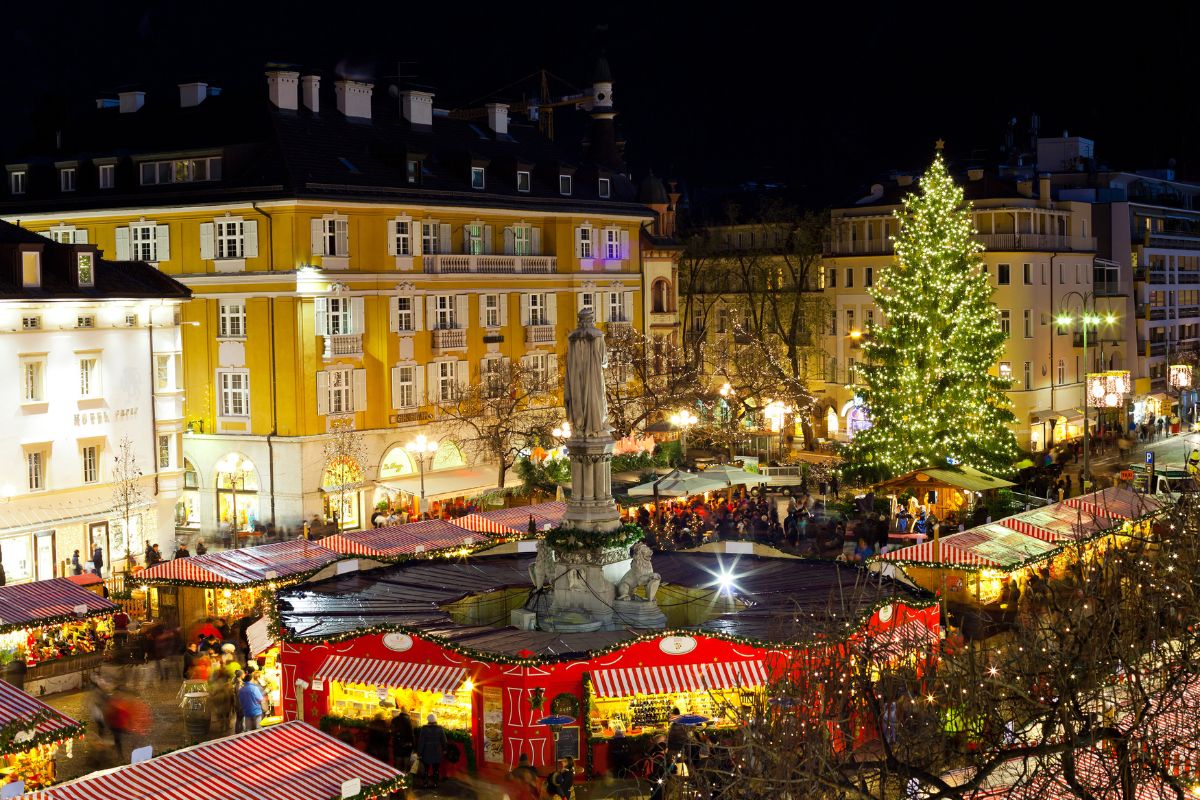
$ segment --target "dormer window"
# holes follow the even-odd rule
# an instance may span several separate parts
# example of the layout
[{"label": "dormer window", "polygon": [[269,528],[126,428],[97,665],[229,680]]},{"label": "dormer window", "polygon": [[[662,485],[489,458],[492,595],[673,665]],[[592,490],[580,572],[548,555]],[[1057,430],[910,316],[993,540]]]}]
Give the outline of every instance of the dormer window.
[{"label": "dormer window", "polygon": [[33,251],[22,251],[22,286],[28,288],[33,288],[40,287],[41,283],[40,260],[41,252]]},{"label": "dormer window", "polygon": [[10,173],[10,190],[12,195],[21,195],[25,193],[26,189],[26,181],[27,173],[23,170],[15,170]]},{"label": "dormer window", "polygon": [[92,253],[77,253],[77,274],[78,286],[82,288],[94,286],[94,262]]},{"label": "dormer window", "polygon": [[115,187],[115,165],[111,164],[103,164],[98,166],[98,185],[100,189],[110,189]]},{"label": "dormer window", "polygon": [[192,159],[179,159],[163,161],[149,161],[140,163],[140,184],[145,185],[196,182],[220,180],[222,172],[222,160],[220,156]]},{"label": "dormer window", "polygon": [[602,176],[598,181],[598,191],[599,197],[607,199],[611,196],[611,179]]},{"label": "dormer window", "polygon": [[531,173],[526,170],[518,170],[516,174],[516,184],[518,192],[527,193],[531,191]]},{"label": "dormer window", "polygon": [[416,159],[408,159],[406,166],[406,172],[407,182],[410,184],[417,184],[419,179],[420,169],[420,162]]},{"label": "dormer window", "polygon": [[471,189],[482,190],[485,188],[485,167],[471,167]]},{"label": "dormer window", "polygon": [[76,185],[76,168],[72,167],[68,167],[59,169],[60,185],[61,192],[71,192],[75,191]]},{"label": "dormer window", "polygon": [[568,196],[572,194],[572,176],[563,174],[560,174],[559,179],[559,190],[561,195]]}]

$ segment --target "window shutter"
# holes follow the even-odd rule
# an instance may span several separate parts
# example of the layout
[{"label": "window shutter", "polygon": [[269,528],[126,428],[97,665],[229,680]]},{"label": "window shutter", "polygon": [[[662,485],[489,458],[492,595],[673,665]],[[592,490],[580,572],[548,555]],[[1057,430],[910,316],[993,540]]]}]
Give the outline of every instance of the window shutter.
[{"label": "window shutter", "polygon": [[633,292],[623,292],[623,312],[626,322],[632,323],[634,319],[633,312]]},{"label": "window shutter", "polygon": [[440,393],[440,385],[438,375],[438,363],[431,363],[426,366],[427,376],[428,396],[430,404],[436,404],[442,401]]},{"label": "window shutter", "polygon": [[323,231],[324,219],[316,218],[311,221],[311,228],[310,232],[311,240],[311,254],[317,256],[324,255],[323,236]]},{"label": "window shutter", "polygon": [[367,411],[368,403],[366,368],[358,368],[353,371],[353,395],[352,399],[354,412]]},{"label": "window shutter", "polygon": [[348,220],[337,220],[335,230],[335,243],[337,256],[349,256],[348,245]]},{"label": "window shutter", "polygon": [[365,302],[363,297],[350,297],[351,317],[351,324],[350,328],[352,332],[359,334],[365,333]]},{"label": "window shutter", "polygon": [[163,224],[155,225],[156,253],[157,262],[170,261],[169,235],[169,229],[167,225]]},{"label": "window shutter", "polygon": [[398,410],[403,407],[400,402],[400,367],[391,367],[391,398],[392,400],[391,407]]},{"label": "window shutter", "polygon": [[480,328],[487,328],[487,316],[486,312],[488,295],[479,295],[478,314],[478,322]]},{"label": "window shutter", "polygon": [[610,292],[601,293],[601,297],[605,302],[603,303],[604,309],[604,317],[606,322],[619,321],[623,321],[615,318],[612,312],[614,304],[614,299],[618,293]]},{"label": "window shutter", "polygon": [[483,252],[486,254],[494,254],[494,246],[493,225],[483,225]]},{"label": "window shutter", "polygon": [[504,248],[503,253],[506,255],[515,255],[515,234],[513,229],[510,225],[504,228]]},{"label": "window shutter", "polygon": [[129,244],[130,230],[127,226],[123,226],[116,229],[116,260],[121,261],[130,261],[130,248]]},{"label": "window shutter", "polygon": [[620,255],[622,259],[631,259],[630,246],[629,231],[624,229],[620,230]]},{"label": "window shutter", "polygon": [[469,305],[469,295],[455,295],[455,326],[458,328],[465,328],[469,327],[468,321]]},{"label": "window shutter", "polygon": [[499,301],[500,325],[506,327],[508,323],[508,318],[507,314],[508,308],[508,298],[507,294],[502,293],[498,295]]},{"label": "window shutter", "polygon": [[575,228],[575,258],[582,258],[582,235],[583,227],[581,226]]},{"label": "window shutter", "polygon": [[431,331],[437,327],[436,303],[436,295],[426,295],[426,306],[428,325]]},{"label": "window shutter", "polygon": [[74,236],[76,244],[88,244],[88,231],[85,229],[77,229],[75,231]]},{"label": "window shutter", "polygon": [[423,313],[424,307],[418,296],[412,296],[413,320],[413,327],[414,331],[419,331],[423,329]]},{"label": "window shutter", "polygon": [[243,227],[243,254],[245,258],[257,258],[259,254],[258,249],[258,232],[257,221],[246,221],[242,223]]},{"label": "window shutter", "polygon": [[200,258],[203,260],[211,260],[215,258],[215,225],[211,222],[200,224]]},{"label": "window shutter", "polygon": [[457,384],[460,390],[464,392],[468,390],[470,385],[470,381],[469,362],[465,360],[458,360],[456,366],[456,370],[455,375]]},{"label": "window shutter", "polygon": [[576,309],[577,313],[583,310],[586,306],[586,299],[589,293],[585,292],[581,292],[576,295],[577,301],[577,307]]},{"label": "window shutter", "polygon": [[557,297],[556,293],[550,292],[546,294],[546,317],[548,324],[553,325],[557,323]]},{"label": "window shutter", "polygon": [[387,233],[387,251],[388,255],[393,256],[397,255],[396,239],[397,235],[397,223],[395,219],[386,221]]},{"label": "window shutter", "polygon": [[315,335],[319,336],[323,336],[327,335],[327,299],[323,297],[314,298],[314,323]]},{"label": "window shutter", "polygon": [[414,366],[413,371],[414,393],[414,404],[418,407],[426,404],[425,389],[425,372],[418,366]]},{"label": "window shutter", "polygon": [[320,371],[316,373],[316,386],[317,414],[323,416],[328,414],[328,373],[325,371]]},{"label": "window shutter", "polygon": [[389,331],[395,333],[399,332],[398,305],[398,297],[389,297]]},{"label": "window shutter", "polygon": [[533,255],[542,255],[542,232],[540,228],[535,227],[531,229],[531,250]]},{"label": "window shutter", "polygon": [[451,253],[451,225],[447,223],[443,223],[439,225],[439,251],[444,254]]},{"label": "window shutter", "polygon": [[523,327],[529,325],[529,305],[530,305],[528,293],[522,293],[520,296],[520,323]]}]

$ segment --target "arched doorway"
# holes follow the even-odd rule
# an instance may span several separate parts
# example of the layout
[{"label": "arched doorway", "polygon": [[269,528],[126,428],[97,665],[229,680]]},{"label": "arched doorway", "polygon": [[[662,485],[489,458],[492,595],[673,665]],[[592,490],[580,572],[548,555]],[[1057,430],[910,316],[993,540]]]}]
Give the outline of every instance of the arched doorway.
[{"label": "arched doorway", "polygon": [[856,396],[842,406],[841,414],[845,421],[845,432],[848,439],[852,439],[858,433],[872,426],[868,408],[862,402],[860,398]]},{"label": "arched doorway", "polygon": [[338,530],[352,530],[362,527],[362,520],[360,491],[363,481],[363,474],[360,465],[351,458],[343,456],[328,462],[322,475],[321,486],[325,519],[336,524]]},{"label": "arched doorway", "polygon": [[432,460],[431,469],[435,470],[451,469],[466,466],[466,460],[460,447],[452,439],[446,438],[441,441]]},{"label": "arched doorway", "polygon": [[200,488],[199,473],[192,461],[184,458],[183,488],[176,506],[176,527],[181,529],[198,530],[200,526],[200,511],[199,492]]},{"label": "arched doorway", "polygon": [[417,495],[387,481],[417,474],[417,467],[404,445],[398,443],[390,447],[385,453],[378,470],[379,481],[373,494],[373,508],[383,512],[385,519],[394,522],[404,522],[419,512]]},{"label": "arched doorway", "polygon": [[655,313],[666,313],[672,310],[670,282],[663,278],[658,278],[652,283],[651,294],[651,310]]},{"label": "arched doorway", "polygon": [[241,453],[232,452],[228,454],[217,463],[216,480],[217,514],[218,526],[221,531],[253,531],[259,520],[259,503],[258,496],[260,485],[255,465]]}]

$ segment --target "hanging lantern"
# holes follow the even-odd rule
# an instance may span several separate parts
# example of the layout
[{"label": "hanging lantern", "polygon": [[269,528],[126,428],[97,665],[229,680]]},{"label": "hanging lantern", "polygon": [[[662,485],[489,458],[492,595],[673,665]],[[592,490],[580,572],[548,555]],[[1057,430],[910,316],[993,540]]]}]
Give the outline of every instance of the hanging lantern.
[{"label": "hanging lantern", "polygon": [[1129,392],[1131,386],[1129,372],[1124,370],[1114,370],[1098,373],[1088,373],[1087,378],[1087,390],[1088,406],[1102,408],[1115,408],[1124,404],[1125,397]]},{"label": "hanging lantern", "polygon": [[1169,385],[1177,389],[1191,388],[1192,382],[1192,367],[1189,365],[1178,364],[1168,366],[1168,371]]}]

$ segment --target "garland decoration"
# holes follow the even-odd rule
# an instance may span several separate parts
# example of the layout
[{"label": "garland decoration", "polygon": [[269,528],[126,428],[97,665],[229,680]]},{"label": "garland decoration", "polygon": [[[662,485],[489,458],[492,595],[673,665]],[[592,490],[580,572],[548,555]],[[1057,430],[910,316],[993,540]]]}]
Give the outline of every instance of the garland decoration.
[{"label": "garland decoration", "polygon": [[553,548],[561,551],[627,548],[644,538],[645,533],[638,524],[625,522],[618,529],[608,532],[584,530],[572,527],[560,526],[553,528],[545,534],[545,542]]},{"label": "garland decoration", "polygon": [[43,745],[58,745],[70,739],[82,737],[86,728],[84,724],[71,721],[55,730],[35,733],[18,741],[21,734],[30,732],[43,722],[55,719],[57,713],[47,709],[41,709],[33,714],[23,718],[15,719],[0,727],[0,757],[29,751]]}]

